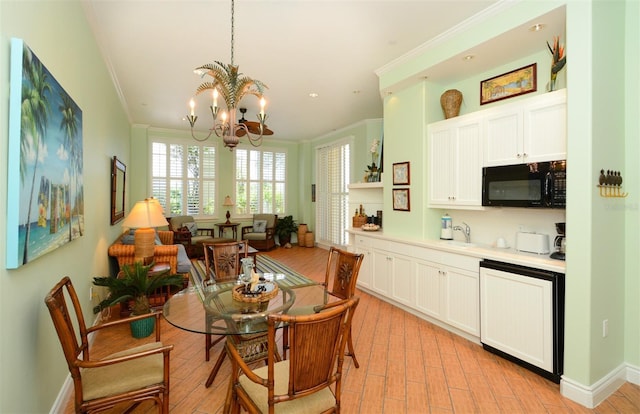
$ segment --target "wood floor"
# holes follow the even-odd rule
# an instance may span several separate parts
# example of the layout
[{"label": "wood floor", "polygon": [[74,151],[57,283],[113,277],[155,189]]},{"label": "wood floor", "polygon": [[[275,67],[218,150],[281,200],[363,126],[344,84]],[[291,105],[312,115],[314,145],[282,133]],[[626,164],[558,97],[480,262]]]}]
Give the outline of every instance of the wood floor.
[{"label": "wood floor", "polygon": [[[357,370],[349,357],[345,359],[345,378],[343,382],[342,413],[547,413],[640,413],[640,386],[627,383],[592,411],[561,396],[558,385],[548,381],[518,366],[485,351],[478,345],[431,324],[360,291],[361,301],[354,317],[353,331],[356,353],[361,366]],[[164,343],[175,345],[171,358],[171,382],[170,405],[172,414],[193,413],[221,413],[231,365],[225,362],[212,386],[206,389],[204,383],[215,360],[204,362],[204,339],[202,335],[183,331],[171,326],[163,320],[162,339]],[[294,246],[293,249],[276,249],[267,254],[317,281],[323,280],[327,250]],[[129,330],[122,330],[114,335],[96,338],[93,358],[144,341],[131,338]],[[156,413],[158,408],[148,403],[137,408],[134,413]],[[63,413],[73,413],[72,395],[68,395]],[[214,350],[215,357],[222,345],[218,344]],[[111,413],[121,413],[123,408],[119,407]]]}]

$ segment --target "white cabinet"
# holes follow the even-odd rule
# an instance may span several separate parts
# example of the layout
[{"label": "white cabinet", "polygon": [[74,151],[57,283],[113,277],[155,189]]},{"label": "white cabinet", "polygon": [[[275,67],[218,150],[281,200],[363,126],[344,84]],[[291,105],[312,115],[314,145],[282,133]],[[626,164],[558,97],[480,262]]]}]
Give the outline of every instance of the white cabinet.
[{"label": "white cabinet", "polygon": [[510,104],[499,106],[486,111],[482,111],[484,122],[484,166],[495,166],[547,161],[566,159],[566,88],[556,91],[539,95]]},{"label": "white cabinet", "polygon": [[371,248],[369,242],[369,238],[357,236],[355,239],[355,254],[363,254],[363,258],[358,275],[357,286],[369,289],[371,289],[373,277],[373,272]]},{"label": "white cabinet", "polygon": [[427,248],[382,238],[356,234],[354,240],[355,251],[365,255],[360,271],[357,285],[371,293],[384,299],[455,328],[459,331],[479,337],[480,312],[479,305],[479,258]]},{"label": "white cabinet", "polygon": [[445,322],[461,330],[476,336],[480,336],[480,331],[479,326],[480,322],[479,293],[479,269],[472,271],[450,267],[442,269],[445,281],[446,301],[446,317]]},{"label": "white cabinet", "polygon": [[493,347],[533,365],[550,372],[554,369],[554,354],[553,350],[554,340],[553,308],[552,303],[553,287],[551,281],[511,273],[493,269],[482,268],[480,272],[481,276],[482,332],[481,342]]},{"label": "white cabinet", "polygon": [[479,275],[477,265],[478,261],[471,261],[476,263],[475,269],[462,269],[440,263],[422,262],[416,264],[416,309],[426,314],[472,335],[479,336],[479,311]]},{"label": "white cabinet", "polygon": [[482,118],[474,114],[470,114],[429,125],[429,206],[439,208],[445,207],[454,208],[472,208],[481,206],[482,138]]}]

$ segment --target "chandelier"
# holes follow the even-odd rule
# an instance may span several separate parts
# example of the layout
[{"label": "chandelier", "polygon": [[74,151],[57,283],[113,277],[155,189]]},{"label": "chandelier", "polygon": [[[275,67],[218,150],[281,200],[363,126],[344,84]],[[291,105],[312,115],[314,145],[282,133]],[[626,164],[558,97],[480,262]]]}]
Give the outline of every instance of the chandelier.
[{"label": "chandelier", "polygon": [[[237,146],[240,137],[247,136],[252,146],[261,146],[263,136],[274,134],[265,125],[266,115],[264,110],[266,102],[263,96],[264,90],[268,88],[263,82],[245,76],[238,71],[238,66],[234,64],[234,0],[231,0],[231,64],[226,64],[218,61],[195,68],[194,72],[202,77],[208,76],[212,79],[203,83],[196,89],[196,95],[206,91],[211,91],[213,103],[210,107],[213,123],[207,136],[197,137],[193,129],[198,118],[195,114],[195,103],[193,99],[190,100],[190,114],[187,118],[191,126],[191,133],[193,138],[198,141],[205,141],[214,134],[222,139],[225,146],[232,150]],[[240,101],[247,95],[255,95],[260,101],[260,112],[257,116],[259,122],[244,120],[245,108],[239,108]],[[219,99],[224,101],[227,111],[221,110],[217,103]],[[242,118],[236,122],[236,115],[238,109],[242,114]]]}]

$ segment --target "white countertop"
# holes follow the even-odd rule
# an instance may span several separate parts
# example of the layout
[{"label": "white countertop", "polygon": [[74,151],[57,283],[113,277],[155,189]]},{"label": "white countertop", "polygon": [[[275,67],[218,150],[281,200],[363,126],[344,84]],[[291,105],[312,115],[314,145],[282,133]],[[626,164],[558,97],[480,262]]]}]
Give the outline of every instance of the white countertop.
[{"label": "white countertop", "polygon": [[509,248],[498,248],[488,245],[484,245],[478,244],[470,246],[464,246],[460,244],[453,244],[445,240],[423,240],[391,237],[384,234],[383,230],[375,231],[364,231],[360,229],[350,228],[348,232],[355,235],[359,235],[402,243],[460,254],[468,256],[499,261],[561,273],[565,273],[565,262],[561,260],[550,259],[549,254],[541,255],[516,251],[513,247]]}]

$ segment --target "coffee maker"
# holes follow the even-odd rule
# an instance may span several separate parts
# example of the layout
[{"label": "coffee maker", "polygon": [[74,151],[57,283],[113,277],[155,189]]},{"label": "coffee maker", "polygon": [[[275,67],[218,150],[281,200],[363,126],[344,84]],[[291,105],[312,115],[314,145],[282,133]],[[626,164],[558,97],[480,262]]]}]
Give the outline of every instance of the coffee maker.
[{"label": "coffee maker", "polygon": [[561,260],[565,260],[566,237],[565,234],[565,222],[555,223],[557,233],[558,233],[554,240],[554,246],[556,250],[549,256],[554,259]]}]

